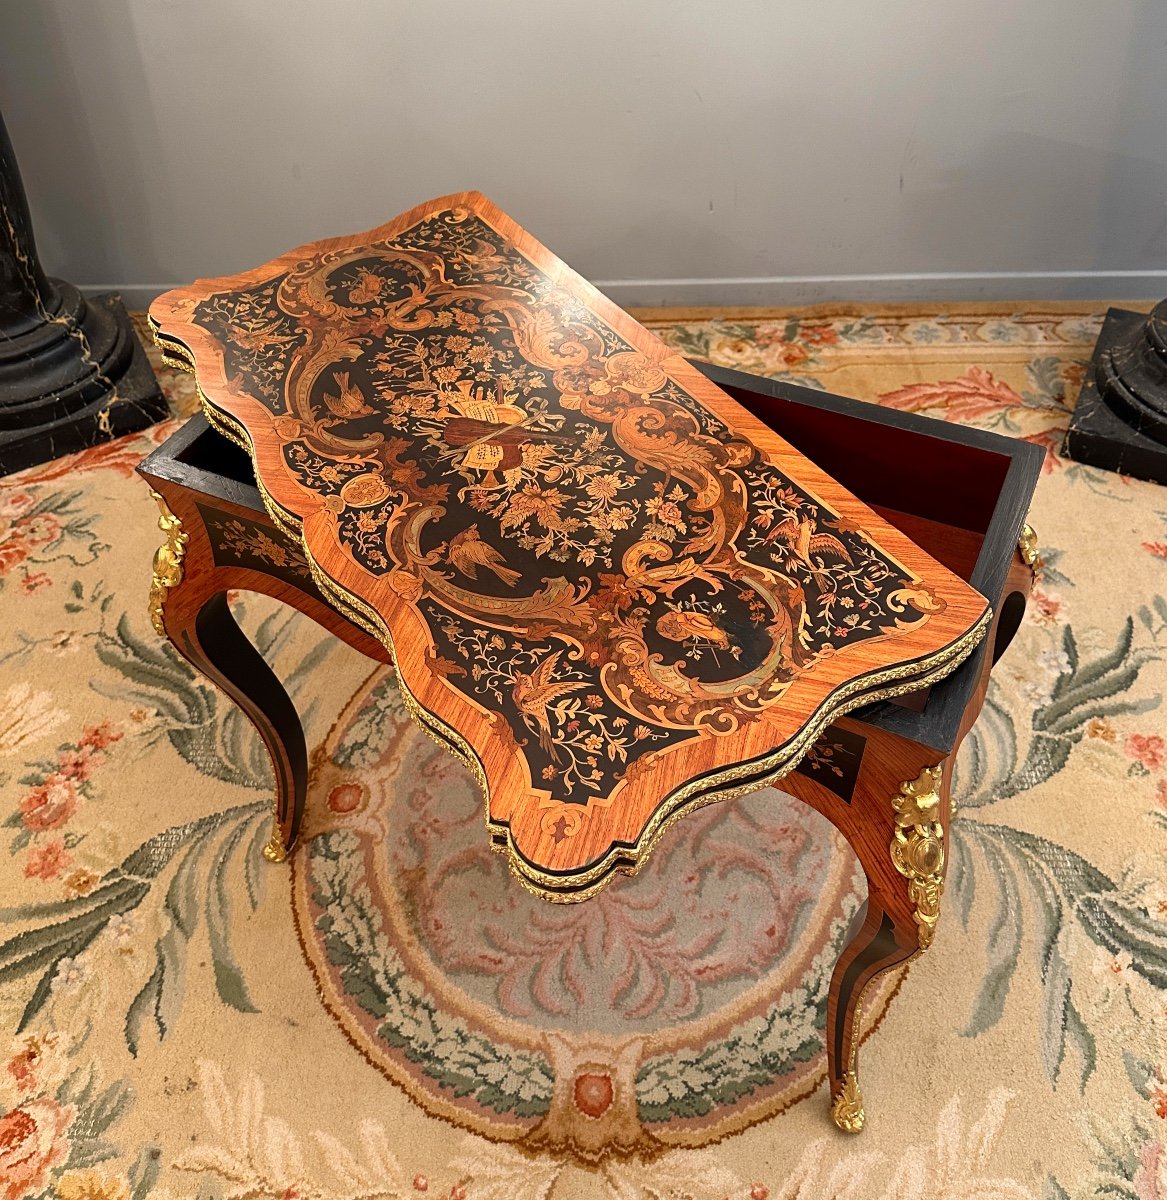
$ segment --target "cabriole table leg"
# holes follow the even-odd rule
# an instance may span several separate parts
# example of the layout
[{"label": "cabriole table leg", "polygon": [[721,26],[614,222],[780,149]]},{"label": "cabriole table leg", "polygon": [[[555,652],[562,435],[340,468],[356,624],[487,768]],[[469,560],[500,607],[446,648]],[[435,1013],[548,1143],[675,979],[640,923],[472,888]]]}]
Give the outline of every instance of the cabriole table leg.
[{"label": "cabriole table leg", "polygon": [[305,738],[299,716],[285,689],[230,613],[226,592],[238,587],[254,587],[253,572],[238,572],[215,564],[206,530],[196,506],[179,493],[166,496],[153,492],[162,514],[158,523],[167,538],[155,555],[149,607],[154,627],[196,671],[210,680],[241,708],[258,732],[272,760],[275,785],[273,831],[263,854],[271,861],[283,861],[294,844],[304,807],[308,772]]},{"label": "cabriole table leg", "polygon": [[905,963],[931,944],[943,888],[949,766],[919,766],[914,777],[896,786],[885,777],[892,764],[886,762],[858,785],[848,813],[828,812],[858,855],[867,879],[868,899],[853,921],[849,940],[836,963],[830,986],[827,1017],[828,1076],[833,1120],[840,1129],[853,1134],[862,1130],[866,1117],[857,1068],[862,996],[870,983],[883,973]]}]

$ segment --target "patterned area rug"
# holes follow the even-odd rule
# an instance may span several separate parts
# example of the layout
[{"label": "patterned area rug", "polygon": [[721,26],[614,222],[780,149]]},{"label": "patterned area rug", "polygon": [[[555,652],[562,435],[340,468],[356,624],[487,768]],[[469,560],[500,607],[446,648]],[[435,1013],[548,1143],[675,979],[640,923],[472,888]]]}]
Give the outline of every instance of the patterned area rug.
[{"label": "patterned area rug", "polygon": [[[144,607],[157,515],[133,467],[175,424],[0,481],[0,1075],[0,1196],[91,1200],[181,1196],[516,1200],[1065,1198],[1167,1196],[1167,736],[1161,705],[1167,673],[1167,492],[1054,457],[1104,310],[1052,305],[640,314],[680,351],[731,366],[1027,438],[1051,451],[1033,512],[1045,567],[1033,604],[958,765],[960,807],[944,909],[934,948],[871,1001],[864,1024],[883,1026],[860,1054],[869,1128],[857,1139],[838,1134],[827,1118],[821,1037],[830,967],[863,887],[853,858],[821,818],[773,790],[701,811],[671,830],[640,877],[620,880],[587,905],[552,907],[525,894],[488,847],[471,778],[407,721],[391,678],[299,616],[252,595],[234,601],[245,625],[282,673],[305,715],[313,763],[306,838],[288,866],[264,863],[271,774],[262,748],[243,717],[153,635]],[[189,380],[159,370],[176,414],[194,410]]]}]

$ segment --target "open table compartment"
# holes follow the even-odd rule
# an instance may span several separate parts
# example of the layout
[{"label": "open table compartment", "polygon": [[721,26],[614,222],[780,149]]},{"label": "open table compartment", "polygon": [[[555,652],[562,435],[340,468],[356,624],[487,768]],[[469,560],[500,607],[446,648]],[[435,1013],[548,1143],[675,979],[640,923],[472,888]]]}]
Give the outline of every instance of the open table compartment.
[{"label": "open table compartment", "polygon": [[1024,613],[1026,594],[1005,587],[1045,454],[1039,446],[996,434],[692,360],[698,369],[812,461],[988,599],[997,615],[993,633],[954,673],[924,691],[857,710],[851,716],[947,754],[955,747],[962,718],[989,652],[995,662],[1014,636]]}]

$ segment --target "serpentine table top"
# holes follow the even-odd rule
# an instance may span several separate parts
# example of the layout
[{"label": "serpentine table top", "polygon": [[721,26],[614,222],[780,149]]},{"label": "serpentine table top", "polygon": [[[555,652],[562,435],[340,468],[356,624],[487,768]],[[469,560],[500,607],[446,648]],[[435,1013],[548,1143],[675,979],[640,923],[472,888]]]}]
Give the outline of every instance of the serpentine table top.
[{"label": "serpentine table top", "polygon": [[984,634],[991,614],[984,598],[855,498],[574,272],[484,197],[471,191],[431,201],[368,233],[314,242],[250,271],[170,291],[150,308],[154,333],[169,360],[194,372],[208,420],[247,449],[272,519],[302,541],[318,584],[333,603],[388,646],[409,711],[474,770],[486,796],[488,831],[526,885],[552,898],[581,898],[639,862],[668,821],[701,804],[771,783],[792,769],[827,723],[858,705],[925,686],[960,664]]}]

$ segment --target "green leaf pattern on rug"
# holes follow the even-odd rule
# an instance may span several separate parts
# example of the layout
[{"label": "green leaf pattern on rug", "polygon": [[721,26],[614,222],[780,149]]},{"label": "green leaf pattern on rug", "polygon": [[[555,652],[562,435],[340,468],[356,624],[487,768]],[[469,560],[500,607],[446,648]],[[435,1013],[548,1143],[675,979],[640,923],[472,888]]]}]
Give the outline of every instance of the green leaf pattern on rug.
[{"label": "green leaf pattern on rug", "polygon": [[[1019,754],[1020,735],[1010,714],[997,698],[998,684],[993,680],[983,714],[966,742],[954,786],[965,819],[957,820],[947,890],[957,899],[966,928],[978,890],[995,889],[996,912],[988,932],[989,962],[965,1035],[985,1033],[1001,1019],[1011,982],[1018,969],[1024,940],[1023,913],[1035,914],[1040,926],[1032,932],[1045,1003],[1041,1032],[1042,1061],[1051,1083],[1058,1084],[1069,1044],[1077,1051],[1080,1088],[1095,1069],[1096,1039],[1074,998],[1070,967],[1065,951],[1067,923],[1073,921],[1101,950],[1130,956],[1130,967],[1156,988],[1167,988],[1167,929],[1149,913],[1140,893],[1126,891],[1081,856],[1050,840],[1007,825],[988,823],[980,813],[1058,775],[1091,726],[1111,717],[1145,712],[1158,706],[1161,697],[1132,694],[1143,665],[1160,657],[1158,649],[1133,647],[1133,621],[1128,619],[1111,649],[1083,662],[1070,624],[1062,629],[1061,656],[1053,659],[1058,670],[1047,701],[1033,709],[1024,757]],[[977,860],[989,869],[978,874]]]},{"label": "green leaf pattern on rug", "polygon": [[[0,919],[26,926],[0,945],[0,985],[33,974],[39,979],[20,1020],[25,1029],[49,998],[54,981],[116,919],[134,911],[165,884],[162,910],[168,928],[155,942],[155,969],[128,1006],[124,1026],[127,1046],[135,1055],[148,1028],[163,1038],[180,1012],[185,985],[186,948],[202,917],[206,921],[217,990],[222,1002],[241,1012],[257,1012],[229,939],[238,874],[242,874],[252,912],[259,904],[269,803],[262,801],[242,805],[164,830],[139,846],[120,865],[85,883],[76,898],[0,911]],[[241,711],[210,685],[201,681],[165,640],[139,635],[127,614],[121,614],[114,635],[99,628],[93,645],[102,664],[117,670],[125,682],[93,681],[99,692],[158,713],[162,719],[141,735],[147,744],[164,735],[181,758],[203,774],[244,787],[269,790],[272,770],[265,749]],[[59,825],[72,787],[86,795],[91,787],[88,772],[102,761],[102,751],[124,734],[99,726],[59,751],[60,761],[33,763],[22,780],[32,786],[31,799],[6,818],[3,825],[17,829],[9,853],[23,850],[40,825]],[[253,637],[265,654],[279,655],[294,617],[279,610],[262,621]],[[331,639],[320,639],[293,665],[288,675],[293,691],[335,647]],[[85,834],[65,834],[59,854],[76,846]],[[174,859],[178,864],[167,883],[162,877]]]}]

